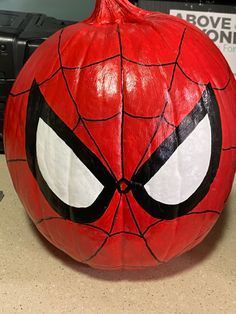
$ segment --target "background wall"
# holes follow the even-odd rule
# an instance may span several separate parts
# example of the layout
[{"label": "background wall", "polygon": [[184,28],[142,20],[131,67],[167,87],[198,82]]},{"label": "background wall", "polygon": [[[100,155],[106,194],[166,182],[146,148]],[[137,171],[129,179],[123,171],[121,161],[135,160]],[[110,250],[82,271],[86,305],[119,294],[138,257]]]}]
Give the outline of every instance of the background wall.
[{"label": "background wall", "polygon": [[73,20],[81,20],[89,16],[95,5],[95,0],[0,0],[0,10],[24,11],[25,12],[35,12],[44,13],[50,16],[55,17],[62,19]]}]

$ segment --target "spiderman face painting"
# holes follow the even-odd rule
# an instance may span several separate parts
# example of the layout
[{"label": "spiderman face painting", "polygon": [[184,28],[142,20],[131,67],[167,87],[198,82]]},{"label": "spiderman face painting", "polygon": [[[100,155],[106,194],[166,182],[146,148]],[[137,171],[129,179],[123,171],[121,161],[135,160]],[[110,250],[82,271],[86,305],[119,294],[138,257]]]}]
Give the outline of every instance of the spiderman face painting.
[{"label": "spiderman face painting", "polygon": [[[52,243],[77,260],[94,267],[110,269],[151,267],[167,261],[189,250],[203,240],[215,223],[221,213],[232,186],[235,168],[235,113],[236,91],[234,78],[226,62],[218,50],[209,39],[194,27],[185,22],[173,17],[141,11],[124,0],[113,2],[98,1],[93,17],[84,22],[66,28],[57,33],[41,46],[28,62],[15,83],[8,102],[5,127],[5,147],[8,164],[16,190],[28,213],[40,232]],[[116,20],[107,6],[118,5],[125,13],[121,15],[117,10]]]}]

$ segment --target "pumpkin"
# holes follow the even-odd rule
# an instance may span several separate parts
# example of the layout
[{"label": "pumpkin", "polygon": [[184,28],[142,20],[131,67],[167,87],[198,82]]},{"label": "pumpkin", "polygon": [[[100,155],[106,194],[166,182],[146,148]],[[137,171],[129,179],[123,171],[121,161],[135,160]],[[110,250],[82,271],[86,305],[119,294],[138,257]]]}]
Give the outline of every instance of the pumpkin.
[{"label": "pumpkin", "polygon": [[42,234],[54,245],[78,261],[96,268],[112,269],[152,267],[165,262],[191,249],[203,240],[219,218],[231,189],[235,171],[236,117],[236,85],[232,72],[221,53],[208,37],[195,27],[184,21],[164,14],[148,12],[134,6],[126,0],[98,0],[92,16],[83,22],[62,29],[40,46],[23,68],[14,85],[8,102],[5,120],[5,150],[8,165],[15,188],[30,217]]}]

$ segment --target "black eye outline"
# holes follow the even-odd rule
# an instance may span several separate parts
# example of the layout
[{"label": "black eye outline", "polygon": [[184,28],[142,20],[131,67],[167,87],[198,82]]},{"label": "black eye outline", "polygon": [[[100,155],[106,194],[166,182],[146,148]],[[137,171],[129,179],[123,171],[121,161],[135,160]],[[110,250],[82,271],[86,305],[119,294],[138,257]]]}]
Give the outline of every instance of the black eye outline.
[{"label": "black eye outline", "polygon": [[[31,88],[28,103],[26,123],[26,152],[28,165],[33,175],[37,181],[40,189],[48,202],[55,211],[62,217],[71,221],[84,224],[94,222],[103,216],[111,201],[116,189],[121,193],[128,193],[131,191],[135,199],[148,214],[155,218],[166,220],[171,220],[184,215],[191,211],[207,194],[216,175],[220,161],[222,145],[222,129],[219,108],[215,94],[210,84],[206,88],[200,100],[193,109],[176,128],[172,133],[157,149],[151,156],[137,171],[132,177],[131,182],[123,178],[118,182],[97,157],[97,156],[88,149],[54,112],[49,106],[44,98],[35,80]],[[41,174],[37,160],[36,149],[36,136],[38,124],[40,118],[70,147],[75,154],[99,181],[105,187],[91,206],[84,208],[78,208],[70,206],[62,201],[55,195],[46,182]],[[172,155],[178,147],[193,131],[208,113],[212,133],[211,134],[212,148],[210,164],[208,171],[202,183],[196,191],[185,201],[179,204],[173,205],[168,205],[154,200],[146,191],[144,187],[147,182],[156,174]],[[126,183],[127,187],[124,191],[120,190],[122,182]]]},{"label": "black eye outline", "polygon": [[[184,215],[191,211],[207,194],[216,175],[219,166],[222,146],[222,129],[219,109],[215,93],[210,84],[208,84],[200,100],[188,116],[186,116],[177,128],[173,132],[158,148],[133,176],[131,180],[133,188],[132,189],[133,196],[143,209],[153,217],[166,220],[171,220]],[[212,147],[210,163],[207,174],[198,189],[185,201],[179,204],[173,205],[168,205],[154,200],[147,192],[144,187],[147,182],[155,175],[173,154],[181,143],[188,137],[208,113],[208,115],[211,127],[211,141]]]},{"label": "black eye outline", "polygon": [[[99,219],[104,213],[109,205],[112,198],[117,187],[115,179],[97,157],[97,156],[88,149],[64,123],[48,105],[40,90],[40,88],[34,80],[29,96],[26,123],[26,152],[28,165],[33,175],[37,181],[40,189],[47,200],[52,207],[59,215],[65,219],[68,219],[76,223],[90,223]],[[101,183],[105,187],[91,206],[84,208],[78,208],[70,206],[58,198],[52,191],[43,177],[39,168],[36,151],[37,129],[40,117],[49,127],[51,127],[54,131],[72,150],[75,154],[91,172]]]}]

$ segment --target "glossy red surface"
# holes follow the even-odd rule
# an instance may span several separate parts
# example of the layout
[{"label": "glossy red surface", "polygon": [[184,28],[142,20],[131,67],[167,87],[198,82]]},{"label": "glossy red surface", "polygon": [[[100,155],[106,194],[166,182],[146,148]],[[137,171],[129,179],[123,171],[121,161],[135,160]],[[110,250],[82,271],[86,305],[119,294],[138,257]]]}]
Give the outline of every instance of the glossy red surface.
[{"label": "glossy red surface", "polygon": [[[215,45],[195,27],[181,20],[164,14],[147,12],[133,6],[125,0],[102,0],[97,2],[95,11],[91,18],[81,23],[70,26],[57,33],[41,45],[24,67],[17,79],[8,102],[5,123],[5,150],[9,168],[15,188],[29,215],[41,233],[53,244],[77,260],[87,263],[93,267],[111,269],[155,266],[162,262],[166,262],[197,245],[209,232],[217,220],[230,191],[235,171],[236,119],[236,83],[227,63]],[[125,195],[116,191],[109,206],[103,216],[92,224],[81,224],[62,219],[51,207],[43,195],[26,162],[25,140],[26,114],[30,89],[35,79],[47,102],[53,110],[76,135],[102,162],[108,170],[112,171],[118,181],[123,178],[130,180],[136,168],[144,163],[180,122],[189,114],[201,97],[207,84],[211,83],[216,95],[220,110],[223,138],[221,158],[217,174],[206,197],[187,215],[171,220],[159,220],[147,214],[134,198],[131,191]],[[78,116],[84,122],[78,124]],[[159,122],[158,132],[155,131]]]}]

